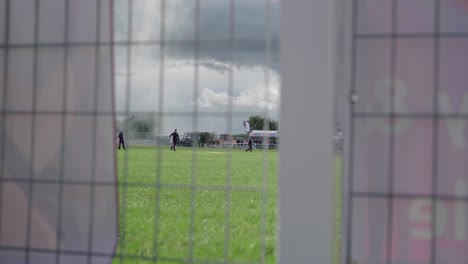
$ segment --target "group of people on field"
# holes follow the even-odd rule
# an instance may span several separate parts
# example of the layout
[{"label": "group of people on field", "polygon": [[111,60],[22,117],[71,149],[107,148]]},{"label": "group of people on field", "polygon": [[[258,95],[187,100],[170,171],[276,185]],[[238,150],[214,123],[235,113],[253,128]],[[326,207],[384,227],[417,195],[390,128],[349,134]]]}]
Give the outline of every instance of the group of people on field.
[{"label": "group of people on field", "polygon": [[[177,129],[174,129],[174,132],[169,135],[169,138],[171,146],[171,151],[176,151],[176,147],[180,140],[179,133],[178,135]],[[125,147],[123,131],[119,131],[121,132],[118,135],[119,144],[118,145],[118,149],[120,150],[122,146],[125,151]],[[251,153],[253,149],[253,141],[251,137],[249,137],[248,142],[248,148],[244,151],[246,152],[250,151]]]}]

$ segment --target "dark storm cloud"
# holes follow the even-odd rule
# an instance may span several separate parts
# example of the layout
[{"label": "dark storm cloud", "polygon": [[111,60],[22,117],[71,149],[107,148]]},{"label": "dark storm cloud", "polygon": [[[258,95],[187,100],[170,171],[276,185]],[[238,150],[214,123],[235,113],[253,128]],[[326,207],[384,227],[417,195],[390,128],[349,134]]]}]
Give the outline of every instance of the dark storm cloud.
[{"label": "dark storm cloud", "polygon": [[[270,5],[269,20],[265,19],[267,12],[267,1],[253,0],[236,0],[233,11],[234,19],[234,31],[233,62],[236,67],[268,67],[278,72],[279,68],[279,0],[272,0]],[[221,70],[225,68],[222,64],[231,63],[231,39],[230,22],[231,15],[230,0],[200,0],[199,27],[199,59],[203,65],[214,69]],[[166,2],[166,31],[165,38],[170,41],[166,47],[167,59],[182,60],[193,60],[195,55],[195,0],[172,0]],[[160,6],[158,1],[141,0],[133,2],[132,39],[137,40],[158,40],[160,27]],[[116,0],[115,16],[116,38],[125,41],[127,37],[127,13],[128,3],[122,0]],[[268,39],[270,43],[269,47],[265,42],[267,27],[269,30]],[[158,57],[157,51],[150,55]],[[268,20],[269,27],[265,26]]]},{"label": "dark storm cloud", "polygon": [[[198,48],[198,58],[204,66],[223,71],[228,69],[226,64],[231,63],[231,55],[232,57],[232,61],[235,67],[245,67],[249,68],[256,67],[264,67],[266,66],[278,72],[279,65],[278,52],[278,42],[275,38],[271,43],[269,50],[264,42],[248,41],[235,41],[231,51],[231,45],[228,43],[215,43],[201,42]],[[170,58],[178,60],[193,60],[195,57],[195,47],[192,43],[180,44],[175,43],[167,47],[167,54]]]}]

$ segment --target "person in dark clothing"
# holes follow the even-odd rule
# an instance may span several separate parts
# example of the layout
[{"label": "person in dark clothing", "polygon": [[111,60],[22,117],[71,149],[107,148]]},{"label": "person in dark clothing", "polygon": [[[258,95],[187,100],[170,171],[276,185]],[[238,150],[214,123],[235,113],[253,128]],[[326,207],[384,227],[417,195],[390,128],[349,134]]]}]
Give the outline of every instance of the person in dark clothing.
[{"label": "person in dark clothing", "polygon": [[252,139],[253,138],[249,137],[248,144],[248,150],[247,148],[245,152],[248,152],[250,150],[251,153],[253,149],[252,144]]},{"label": "person in dark clothing", "polygon": [[121,131],[118,136],[119,140],[119,144],[118,149],[119,149],[119,151],[122,144],[124,151],[125,149],[124,139],[123,136],[123,132]]},{"label": "person in dark clothing", "polygon": [[178,144],[179,140],[179,133],[178,135],[177,130],[176,128],[172,134],[170,134],[169,138],[170,140],[172,136],[172,143],[171,150],[176,151],[176,145]]}]

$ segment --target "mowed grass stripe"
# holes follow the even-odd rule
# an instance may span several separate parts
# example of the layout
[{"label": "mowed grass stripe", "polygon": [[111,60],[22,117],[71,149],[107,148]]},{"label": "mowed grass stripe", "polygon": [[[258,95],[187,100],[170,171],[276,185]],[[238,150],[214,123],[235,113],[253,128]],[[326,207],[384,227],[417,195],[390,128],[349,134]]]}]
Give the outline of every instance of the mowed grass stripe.
[{"label": "mowed grass stripe", "polygon": [[[126,232],[119,231],[121,235],[126,234],[126,242],[125,253],[118,249],[116,253],[132,256],[139,256],[146,259],[155,257],[153,251],[154,218],[159,217],[159,235],[157,239],[158,257],[164,258],[157,263],[173,263],[166,259],[180,259],[183,263],[189,256],[188,240],[190,212],[190,189],[174,189],[162,188],[160,195],[160,215],[155,217],[156,188],[140,188],[136,187],[128,187],[126,216],[119,215],[126,218]],[[229,261],[234,262],[258,263],[261,258],[260,254],[262,196],[260,192],[247,192],[233,190],[231,198]],[[224,223],[225,191],[219,190],[198,190],[196,194],[194,258],[198,260],[222,261],[224,250]],[[197,185],[210,186],[225,186],[228,151],[224,149],[198,148],[197,153]],[[242,150],[232,150],[232,186],[262,187],[263,151],[258,150],[248,154]],[[162,150],[161,184],[191,184],[192,148],[179,147],[175,153],[165,146]],[[268,150],[268,193],[266,243],[266,263],[275,263],[277,197],[277,175],[278,151]],[[128,174],[128,182],[155,184],[157,153],[156,147],[130,147],[125,151],[129,151]],[[119,181],[124,178],[123,171],[124,151],[118,151],[118,165]],[[145,263],[144,260],[126,259],[125,263]]]}]

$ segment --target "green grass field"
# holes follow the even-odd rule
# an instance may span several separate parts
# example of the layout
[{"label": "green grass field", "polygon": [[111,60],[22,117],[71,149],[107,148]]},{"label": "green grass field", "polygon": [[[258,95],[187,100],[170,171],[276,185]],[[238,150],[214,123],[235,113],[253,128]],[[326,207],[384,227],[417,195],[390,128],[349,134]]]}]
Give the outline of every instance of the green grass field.
[{"label": "green grass field", "polygon": [[[113,263],[154,263],[154,257],[158,256],[158,263],[185,263],[191,258],[197,263],[221,263],[225,261],[247,263],[260,263],[263,256],[266,263],[275,263],[277,196],[277,174],[278,152],[274,150],[256,150],[252,153],[247,153],[242,150],[229,150],[205,148],[196,149],[179,147],[176,152],[171,152],[169,147],[163,147],[158,158],[158,150],[154,147],[129,147],[126,152],[118,150],[118,171],[120,183],[120,235],[117,256]],[[227,182],[231,181],[232,191],[226,191]],[[265,217],[266,226],[262,227],[262,217]],[[261,190],[265,184],[265,197]],[[197,188],[192,189],[192,180]],[[161,188],[155,188],[159,182]],[[194,207],[193,216],[190,207]]]}]

